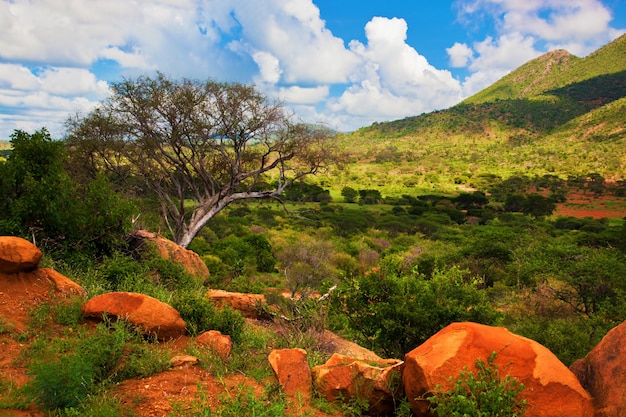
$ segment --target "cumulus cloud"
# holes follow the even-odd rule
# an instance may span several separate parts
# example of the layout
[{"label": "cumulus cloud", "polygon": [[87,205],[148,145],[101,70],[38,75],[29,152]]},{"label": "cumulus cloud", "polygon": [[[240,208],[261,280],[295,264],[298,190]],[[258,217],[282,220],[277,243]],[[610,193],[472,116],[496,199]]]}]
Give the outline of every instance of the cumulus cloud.
[{"label": "cumulus cloud", "polygon": [[450,65],[453,67],[465,67],[473,56],[474,53],[473,50],[464,43],[455,42],[455,44],[451,47],[445,49],[450,58]]},{"label": "cumulus cloud", "polygon": [[350,79],[352,83],[339,98],[330,102],[329,107],[333,112],[342,112],[359,116],[369,116],[370,122],[413,115],[439,108],[447,107],[460,101],[461,87],[458,81],[454,79],[449,71],[437,69],[428,63],[427,59],[406,43],[407,22],[403,19],[375,17],[365,26],[367,45],[357,41],[350,42],[350,49],[361,58],[362,65],[359,70],[354,72]]}]

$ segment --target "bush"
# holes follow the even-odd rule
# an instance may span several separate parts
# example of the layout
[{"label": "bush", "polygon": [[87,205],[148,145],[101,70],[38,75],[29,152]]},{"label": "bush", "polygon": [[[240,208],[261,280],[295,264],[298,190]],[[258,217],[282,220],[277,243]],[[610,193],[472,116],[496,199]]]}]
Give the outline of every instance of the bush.
[{"label": "bush", "polygon": [[476,375],[465,367],[455,382],[453,388],[447,391],[440,391],[429,397],[428,401],[434,406],[433,411],[440,417],[470,416],[491,417],[519,417],[525,413],[527,402],[519,397],[525,388],[523,384],[508,375],[502,378],[495,360],[497,355],[495,351],[487,359],[487,365],[482,359],[477,359],[475,365],[477,371]]},{"label": "bush", "polygon": [[370,273],[358,279],[344,280],[333,294],[333,316],[333,322],[348,322],[351,331],[358,333],[364,346],[382,353],[388,357],[401,357],[410,350],[423,343],[434,334],[452,322],[461,321],[471,321],[491,325],[496,324],[501,316],[490,303],[485,292],[479,289],[477,283],[466,278],[466,272],[454,267],[446,271],[435,270],[428,281],[421,276],[409,275],[396,275],[396,269],[383,267],[378,273]]},{"label": "bush", "polygon": [[[25,389],[34,400],[46,410],[64,409],[78,406],[92,394],[100,383],[116,382],[126,378],[140,376],[144,377],[163,370],[167,365],[166,361],[159,362],[154,355],[149,355],[150,350],[145,348],[146,342],[125,323],[120,321],[112,324],[106,323],[98,324],[92,334],[82,333],[71,339],[61,339],[41,340],[33,346],[39,346],[41,351],[33,353],[34,358],[28,367],[32,378]],[[147,356],[149,360],[139,360]]]},{"label": "bush", "polygon": [[223,308],[219,310],[206,298],[202,292],[188,291],[180,291],[174,298],[171,305],[178,311],[187,325],[187,331],[193,336],[209,330],[217,330],[226,335],[229,335],[234,343],[238,343],[241,339],[245,319],[240,313],[228,307]]}]

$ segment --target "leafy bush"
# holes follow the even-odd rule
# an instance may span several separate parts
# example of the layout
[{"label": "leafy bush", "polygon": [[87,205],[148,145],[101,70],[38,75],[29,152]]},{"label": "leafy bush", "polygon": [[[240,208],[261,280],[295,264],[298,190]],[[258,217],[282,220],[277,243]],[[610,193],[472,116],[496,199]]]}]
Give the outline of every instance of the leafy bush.
[{"label": "leafy bush", "polygon": [[[370,273],[357,280],[344,280],[333,294],[333,315],[346,317],[350,330],[361,336],[359,341],[362,345],[383,353],[389,357],[400,357],[415,347],[420,345],[439,330],[453,322],[460,321],[472,321],[485,324],[495,324],[501,316],[490,303],[485,292],[479,289],[476,282],[466,279],[464,271],[454,267],[445,271],[435,270],[431,279],[427,280],[420,276],[407,274],[397,276],[393,267],[387,269],[384,265],[378,273]],[[332,318],[336,322],[341,322],[340,318]]]},{"label": "leafy bush", "polygon": [[[150,350],[145,348],[147,343],[125,323],[120,321],[112,324],[106,323],[99,324],[92,333],[84,332],[70,339],[58,339],[42,340],[34,344],[31,353],[33,358],[28,367],[32,378],[25,389],[43,409],[50,410],[62,409],[79,406],[101,383],[116,382],[129,377],[147,376],[165,369],[168,365],[166,361],[158,361],[156,355],[149,354]],[[140,357],[147,357],[147,360],[139,360]]]},{"label": "leafy bush", "polygon": [[228,307],[223,308],[218,310],[204,295],[202,292],[194,291],[179,291],[174,297],[172,301],[172,305],[180,314],[187,325],[187,331],[194,336],[208,330],[217,330],[224,334],[229,335],[234,343],[238,343],[241,339],[243,328],[245,321],[243,316],[238,312]]},{"label": "leafy bush", "polygon": [[527,402],[518,396],[525,390],[524,385],[509,375],[501,378],[498,366],[495,362],[497,352],[492,352],[486,363],[481,359],[477,359],[475,364],[477,372],[475,376],[466,366],[450,390],[437,392],[427,399],[433,406],[433,411],[440,417],[458,417],[469,416],[492,417],[519,417],[525,413]]}]

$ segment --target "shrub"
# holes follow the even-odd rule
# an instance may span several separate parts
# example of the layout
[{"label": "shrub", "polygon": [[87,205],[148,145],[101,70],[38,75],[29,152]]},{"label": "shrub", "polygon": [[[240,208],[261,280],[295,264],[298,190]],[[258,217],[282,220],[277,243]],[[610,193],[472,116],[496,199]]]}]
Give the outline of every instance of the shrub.
[{"label": "shrub", "polygon": [[[111,324],[107,323],[100,323],[91,334],[81,333],[70,339],[57,339],[43,340],[34,344],[31,353],[34,357],[28,368],[32,378],[25,389],[34,400],[46,410],[64,409],[78,406],[92,394],[100,383],[114,382],[137,376],[147,376],[165,369],[167,362],[156,360],[156,355],[149,355],[150,350],[145,347],[148,343],[122,321]],[[148,360],[138,360],[146,356]]]},{"label": "shrub", "polygon": [[470,416],[493,417],[518,417],[523,415],[526,409],[527,401],[518,397],[524,391],[524,385],[515,379],[508,375],[503,378],[500,377],[500,372],[495,361],[497,354],[493,351],[486,363],[481,359],[477,359],[475,365],[477,371],[476,375],[465,367],[451,389],[447,391],[440,391],[429,397],[428,401],[434,406],[433,411],[440,417]]},{"label": "shrub", "polygon": [[245,319],[239,312],[227,307],[218,310],[210,301],[205,298],[202,292],[190,291],[180,291],[174,298],[171,305],[178,311],[187,324],[187,331],[194,336],[208,330],[217,330],[224,334],[229,335],[234,343],[238,343],[241,339]]},{"label": "shrub", "polygon": [[341,317],[346,317],[350,330],[358,333],[363,345],[382,353],[388,357],[400,357],[412,349],[421,344],[438,331],[455,321],[472,321],[485,324],[495,324],[501,316],[490,303],[485,292],[479,289],[476,282],[466,279],[466,272],[454,267],[445,271],[435,270],[429,280],[413,275],[396,275],[396,270],[383,268],[377,273],[370,273],[358,279],[343,281],[333,293],[333,314],[340,317],[333,317],[333,322],[342,322]]}]

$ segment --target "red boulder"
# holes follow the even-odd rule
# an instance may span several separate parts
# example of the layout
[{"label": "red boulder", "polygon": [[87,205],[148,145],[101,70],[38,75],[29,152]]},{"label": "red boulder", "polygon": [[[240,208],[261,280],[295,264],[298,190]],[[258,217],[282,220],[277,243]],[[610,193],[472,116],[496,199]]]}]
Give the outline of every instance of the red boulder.
[{"label": "red boulder", "polygon": [[626,321],[607,333],[600,343],[584,358],[575,362],[570,368],[593,398],[596,417],[619,417],[626,416]]},{"label": "red boulder", "polygon": [[420,346],[405,355],[405,369],[403,375],[404,388],[414,413],[418,416],[430,416],[427,395],[440,389],[449,390],[454,383],[449,378],[457,378],[465,366],[476,375],[475,363],[477,359],[482,359],[486,362],[492,352],[497,352],[496,363],[502,377],[509,375],[525,385],[525,389],[520,396],[528,402],[525,417],[592,417],[594,413],[591,397],[581,385],[575,375],[546,348],[535,341],[516,335],[503,328],[465,322],[451,324],[433,336]]},{"label": "red boulder", "polygon": [[100,320],[105,315],[125,320],[150,335],[154,335],[160,340],[169,340],[185,335],[186,329],[186,324],[174,308],[152,297],[143,294],[126,292],[113,292],[97,296],[87,301],[82,308],[83,317]]},{"label": "red boulder", "polygon": [[0,236],[0,273],[8,274],[31,271],[37,267],[42,257],[42,252],[33,244],[23,238],[12,236]]}]

